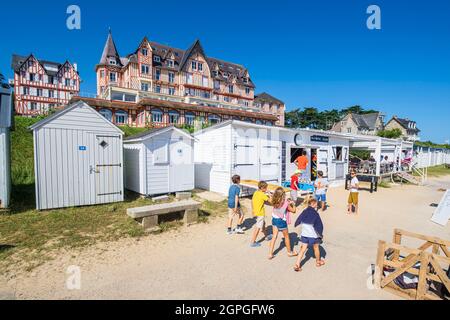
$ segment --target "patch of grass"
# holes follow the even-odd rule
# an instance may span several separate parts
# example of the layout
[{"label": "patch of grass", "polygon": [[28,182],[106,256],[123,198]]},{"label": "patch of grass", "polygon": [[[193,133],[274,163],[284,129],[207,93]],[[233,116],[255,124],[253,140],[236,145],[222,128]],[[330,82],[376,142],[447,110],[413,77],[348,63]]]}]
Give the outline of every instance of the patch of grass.
[{"label": "patch of grass", "polygon": [[378,187],[383,188],[391,188],[391,184],[389,182],[385,181],[381,181],[378,183]]},{"label": "patch of grass", "polygon": [[201,223],[206,223],[208,222],[210,217],[221,217],[227,214],[228,209],[227,208],[227,200],[224,200],[220,202],[216,202],[207,200],[203,200],[202,206],[201,207],[199,211],[199,215],[198,222]]},{"label": "patch of grass", "polygon": [[125,137],[126,137],[138,134],[149,130],[151,128],[141,128],[125,126],[121,126],[120,129],[125,133]]},{"label": "patch of grass", "polygon": [[152,204],[152,200],[139,198],[129,195],[124,203],[109,204],[94,206],[60,209],[40,212],[35,210],[29,210],[21,213],[0,215],[0,271],[8,263],[11,256],[16,255],[20,260],[37,262],[46,258],[48,253],[55,249],[63,248],[76,248],[94,244],[98,241],[113,241],[123,237],[139,237],[144,235],[144,231],[140,225],[126,215],[126,208]]},{"label": "patch of grass", "polygon": [[34,183],[34,167],[33,144],[33,139],[32,132],[27,128],[42,119],[40,118],[25,118],[16,116],[14,119],[14,130],[11,131],[11,174],[13,186],[28,185]]},{"label": "patch of grass", "polygon": [[[438,165],[440,166],[436,166],[430,167],[428,169],[428,176],[431,177],[437,177],[441,176],[450,175],[450,168],[446,168],[446,166],[444,165]],[[418,173],[414,172],[414,176],[419,176]]]}]

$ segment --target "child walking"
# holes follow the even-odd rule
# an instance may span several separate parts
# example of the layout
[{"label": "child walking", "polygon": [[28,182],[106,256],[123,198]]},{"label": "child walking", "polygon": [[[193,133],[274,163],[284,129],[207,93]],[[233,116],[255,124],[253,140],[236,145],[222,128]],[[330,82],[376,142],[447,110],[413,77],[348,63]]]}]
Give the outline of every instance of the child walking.
[{"label": "child walking", "polygon": [[256,219],[256,224],[253,233],[250,246],[253,247],[258,247],[262,245],[258,242],[256,242],[257,236],[261,230],[265,237],[269,242],[272,238],[272,235],[268,235],[266,231],[265,214],[265,204],[268,203],[270,204],[271,198],[267,193],[268,184],[264,181],[260,181],[258,184],[258,190],[253,194],[252,201],[252,208],[253,214]]},{"label": "child walking", "polygon": [[288,224],[290,224],[291,214],[296,212],[296,207],[294,203],[290,200],[286,199],[284,188],[280,187],[275,190],[272,199],[272,203],[273,207],[272,218],[273,236],[270,245],[269,259],[273,259],[275,255],[273,255],[275,243],[277,239],[278,233],[281,231],[283,235],[285,244],[289,257],[297,256],[296,252],[292,250],[289,237],[288,228]]},{"label": "child walking", "polygon": [[[235,174],[232,178],[232,184],[229,189],[228,198],[228,204],[229,212],[227,230],[227,234],[231,234],[236,233],[243,234],[242,225],[244,218],[239,200],[240,190],[239,184],[240,182],[240,176]],[[239,218],[238,219],[237,227],[232,231],[232,224],[235,217]]]},{"label": "child walking", "polygon": [[300,215],[297,219],[295,223],[295,227],[301,224],[301,236],[300,240],[301,244],[300,251],[294,269],[297,273],[302,270],[300,265],[304,255],[308,247],[312,246],[316,260],[316,266],[320,267],[325,264],[325,261],[321,259],[319,247],[323,237],[323,224],[319,214],[316,209],[317,209],[317,199],[311,198],[308,202],[308,206]]},{"label": "child walking", "polygon": [[356,172],[352,170],[351,175],[352,179],[351,180],[350,187],[350,191],[348,199],[348,209],[347,214],[351,214],[352,210],[352,206],[354,206],[356,215],[358,214],[359,192],[359,181],[357,177],[356,176]]},{"label": "child walking", "polygon": [[301,174],[301,171],[297,169],[291,177],[291,178],[290,189],[291,187],[290,195],[293,202],[297,205],[298,192],[299,188],[298,184],[299,182],[299,178]]},{"label": "child walking", "polygon": [[329,183],[327,179],[323,177],[323,173],[322,171],[318,171],[318,178],[315,180],[314,185],[316,189],[315,194],[316,194],[316,198],[318,202],[318,208],[323,210],[321,211],[325,211],[327,206],[327,202],[326,195]]}]

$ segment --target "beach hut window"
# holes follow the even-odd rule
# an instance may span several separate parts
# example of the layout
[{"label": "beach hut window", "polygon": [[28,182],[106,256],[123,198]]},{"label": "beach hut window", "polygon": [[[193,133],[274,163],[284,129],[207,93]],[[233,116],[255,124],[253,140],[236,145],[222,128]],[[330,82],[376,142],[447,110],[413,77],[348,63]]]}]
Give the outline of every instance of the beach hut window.
[{"label": "beach hut window", "polygon": [[108,145],[108,143],[106,141],[102,140],[103,141],[99,143],[101,144],[99,144],[102,148],[106,148]]},{"label": "beach hut window", "polygon": [[112,111],[108,109],[101,109],[99,112],[102,116],[106,118],[107,120],[112,121]]},{"label": "beach hut window", "polygon": [[333,160],[338,161],[342,161],[343,159],[343,147],[339,146],[335,146],[337,147],[333,147]]}]

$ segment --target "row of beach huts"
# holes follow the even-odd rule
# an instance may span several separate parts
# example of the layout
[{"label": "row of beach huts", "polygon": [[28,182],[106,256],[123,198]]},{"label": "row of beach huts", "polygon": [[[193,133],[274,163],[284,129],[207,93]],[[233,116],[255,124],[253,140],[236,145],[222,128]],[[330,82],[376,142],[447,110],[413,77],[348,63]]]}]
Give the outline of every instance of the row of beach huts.
[{"label": "row of beach huts", "polygon": [[[122,131],[83,101],[74,103],[33,125],[35,174],[36,206],[38,210],[89,205],[123,201],[125,188],[143,195],[158,195],[199,188],[226,195],[232,174],[239,174],[242,180],[263,180],[277,184],[287,181],[296,169],[294,161],[304,150],[311,160],[307,169],[312,181],[318,169],[323,171],[333,185],[342,185],[349,170],[349,157],[350,149],[368,150],[376,160],[376,174],[380,175],[381,157],[388,157],[391,162],[400,162],[414,154],[412,142],[408,142],[371,136],[355,135],[325,131],[267,126],[233,120],[226,121],[196,132],[192,135],[183,130],[173,127],[152,129],[137,135],[125,138]],[[0,130],[5,129],[6,134],[0,134],[0,167],[2,171],[0,177],[0,205],[7,208],[9,202],[9,151],[8,122],[1,121]],[[446,150],[420,150],[420,166],[431,166],[450,162],[450,153]],[[428,153],[433,153],[433,158],[425,159]]]}]

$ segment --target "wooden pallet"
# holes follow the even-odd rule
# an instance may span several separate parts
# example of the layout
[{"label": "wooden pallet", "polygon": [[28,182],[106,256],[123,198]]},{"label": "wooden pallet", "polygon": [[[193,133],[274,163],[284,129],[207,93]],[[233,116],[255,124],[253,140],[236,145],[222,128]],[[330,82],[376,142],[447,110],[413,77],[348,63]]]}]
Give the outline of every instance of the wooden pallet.
[{"label": "wooden pallet", "polygon": [[[441,238],[427,236],[398,229],[394,229],[393,243],[387,243],[384,241],[379,241],[378,247],[376,281],[377,286],[407,299],[424,300],[441,300],[442,296],[438,293],[433,291],[428,281],[444,286],[450,291],[450,280],[443,268],[443,264],[448,270],[450,263],[450,241],[439,239]],[[393,281],[399,276],[406,272],[419,277],[417,289],[404,289],[399,286]],[[426,241],[422,245],[415,249],[400,245],[403,236]],[[386,268],[392,268],[393,272],[386,276],[383,271]],[[420,262],[420,268],[414,267]]]}]

